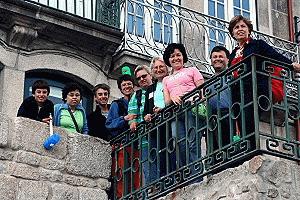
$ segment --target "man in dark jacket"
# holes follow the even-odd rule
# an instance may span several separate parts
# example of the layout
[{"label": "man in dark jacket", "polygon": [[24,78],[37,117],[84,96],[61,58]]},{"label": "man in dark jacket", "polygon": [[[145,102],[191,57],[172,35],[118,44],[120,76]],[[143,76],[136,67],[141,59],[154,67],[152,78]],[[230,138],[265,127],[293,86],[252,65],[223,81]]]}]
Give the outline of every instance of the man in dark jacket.
[{"label": "man in dark jacket", "polygon": [[87,120],[88,121],[89,135],[92,136],[100,138],[104,140],[108,141],[111,139],[111,135],[109,131],[105,126],[105,124],[108,113],[110,106],[110,104],[108,104],[108,101],[110,93],[110,87],[106,84],[102,83],[104,84],[99,84],[94,87],[93,91],[94,95],[94,99],[96,103],[96,107],[95,111],[88,115]]},{"label": "man in dark jacket", "polygon": [[54,105],[51,101],[47,99],[50,92],[50,87],[49,87],[47,82],[43,80],[36,80],[32,86],[32,96],[29,97],[24,100],[19,109],[17,115],[19,117],[23,117],[32,119],[37,121],[41,121],[47,123],[49,123],[50,119],[50,113],[53,114],[53,109]]}]

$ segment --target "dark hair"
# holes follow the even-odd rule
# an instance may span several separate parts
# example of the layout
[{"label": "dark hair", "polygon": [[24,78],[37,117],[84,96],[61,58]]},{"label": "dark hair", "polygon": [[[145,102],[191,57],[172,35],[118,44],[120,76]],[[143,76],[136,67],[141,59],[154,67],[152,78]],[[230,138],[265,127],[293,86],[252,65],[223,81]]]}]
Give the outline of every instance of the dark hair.
[{"label": "dark hair", "polygon": [[183,44],[179,43],[172,43],[168,45],[165,50],[163,55],[163,59],[166,65],[171,67],[169,60],[170,57],[173,52],[174,54],[175,49],[177,49],[182,53],[183,57],[183,61],[185,64],[188,60],[187,54],[185,48]]},{"label": "dark hair", "polygon": [[97,90],[101,88],[102,89],[108,91],[108,97],[110,94],[110,88],[107,84],[103,83],[101,84],[96,84],[98,85],[94,86],[93,91],[95,97],[96,95]]},{"label": "dark hair", "polygon": [[37,89],[46,89],[48,93],[48,96],[50,92],[50,88],[47,82],[43,80],[37,80],[33,83],[32,88],[32,94],[34,94]]},{"label": "dark hair", "polygon": [[65,103],[67,101],[65,100],[68,94],[68,93],[73,91],[78,90],[81,95],[80,98],[82,98],[82,90],[80,86],[76,83],[70,83],[66,84],[62,91],[62,99]]},{"label": "dark hair", "polygon": [[120,77],[119,78],[117,81],[117,84],[120,91],[121,89],[121,85],[123,81],[131,81],[134,86],[134,80],[130,75],[126,74],[124,75],[123,75]]},{"label": "dark hair", "polygon": [[234,16],[229,23],[229,25],[228,29],[231,36],[231,37],[235,39],[233,36],[233,29],[236,24],[240,21],[243,21],[248,27],[250,35],[253,30],[253,27],[252,22],[248,19],[242,16],[243,15],[237,15],[239,16]]},{"label": "dark hair", "polygon": [[217,52],[224,51],[226,55],[226,56],[228,59],[230,54],[228,50],[228,49],[223,46],[216,46],[211,50],[210,57],[211,58],[212,58],[212,54],[213,52]]}]

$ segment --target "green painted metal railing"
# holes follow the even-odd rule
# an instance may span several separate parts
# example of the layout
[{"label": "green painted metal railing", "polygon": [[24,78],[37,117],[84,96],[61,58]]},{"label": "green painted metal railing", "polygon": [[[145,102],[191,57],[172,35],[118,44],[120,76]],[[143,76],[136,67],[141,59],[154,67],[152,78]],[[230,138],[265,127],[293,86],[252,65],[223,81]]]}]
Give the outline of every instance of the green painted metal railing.
[{"label": "green painted metal railing", "polygon": [[[172,105],[167,107],[149,123],[142,123],[134,133],[128,131],[119,136],[112,141],[114,148],[114,179],[115,199],[155,199],[168,193],[179,187],[185,186],[191,183],[200,182],[206,176],[240,164],[252,156],[264,153],[300,162],[300,99],[300,81],[295,79],[295,74],[289,65],[256,55],[252,55],[219,75],[209,80],[195,90],[183,97],[183,102],[181,106]],[[284,93],[282,102],[278,103],[273,102],[273,96],[271,84],[274,80],[282,84]],[[184,134],[180,134],[179,122],[183,120],[185,125]],[[224,95],[229,97],[229,106],[223,106]],[[142,149],[142,141],[144,137],[148,142],[148,147]],[[278,76],[273,74],[276,66],[282,68]],[[206,105],[207,114],[205,113],[199,105]],[[143,171],[148,168],[152,169],[146,175]],[[203,97],[199,94],[203,91]],[[233,76],[234,72],[238,75]]]},{"label": "green painted metal railing", "polygon": [[39,5],[53,8],[62,11],[67,13],[65,14],[70,14],[97,22],[116,28],[120,27],[120,0],[23,0],[26,2]]}]

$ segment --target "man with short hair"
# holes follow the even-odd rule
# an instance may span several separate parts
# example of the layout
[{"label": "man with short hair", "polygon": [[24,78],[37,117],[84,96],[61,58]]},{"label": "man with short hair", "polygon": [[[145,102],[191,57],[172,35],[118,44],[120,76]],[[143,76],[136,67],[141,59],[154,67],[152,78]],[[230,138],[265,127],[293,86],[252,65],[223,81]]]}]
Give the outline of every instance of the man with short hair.
[{"label": "man with short hair", "polygon": [[[112,137],[115,137],[129,129],[128,121],[132,120],[137,116],[134,114],[128,114],[127,109],[128,111],[128,103],[132,94],[133,94],[134,82],[133,78],[130,75],[126,74],[120,77],[117,81],[117,84],[119,89],[123,95],[123,97],[113,101],[110,108],[106,122],[106,127],[111,133]],[[112,176],[116,176],[116,170],[123,169],[127,168],[131,164],[133,160],[139,158],[139,152],[136,150],[132,152],[131,146],[124,147],[122,148],[119,143],[117,148],[119,149],[115,150],[116,146],[113,144],[113,150],[117,155],[113,155],[112,160],[113,160],[112,165]],[[125,195],[124,193],[127,191],[131,192],[131,173],[125,172],[124,171],[124,175],[119,179],[121,180],[116,181],[115,187],[113,188],[118,199]],[[139,188],[140,184],[140,180],[139,171],[134,173],[134,179],[133,184],[135,190]],[[127,180],[125,185],[129,188],[124,189],[124,181]],[[126,161],[123,159],[128,158]],[[117,158],[117,161],[114,159]]]},{"label": "man with short hair", "polygon": [[32,88],[32,96],[29,97],[24,100],[21,105],[18,111],[17,116],[20,117],[30,118],[30,119],[47,123],[51,122],[50,121],[50,114],[53,114],[54,105],[53,104],[48,98],[50,92],[50,88],[47,82],[43,80],[38,80],[33,83]]},{"label": "man with short hair", "polygon": [[94,95],[94,99],[96,103],[96,107],[95,111],[88,115],[87,119],[88,123],[89,131],[89,135],[92,136],[100,138],[105,140],[108,141],[111,139],[111,135],[109,131],[106,127],[105,124],[108,113],[110,106],[108,103],[108,101],[110,93],[110,87],[106,84],[102,83],[95,86],[93,90]]},{"label": "man with short hair", "polygon": [[[208,104],[211,109],[213,115],[217,115],[217,119],[216,124],[218,120],[221,127],[221,132],[222,133],[218,134],[218,128],[217,126],[213,132],[214,137],[213,138],[213,150],[220,148],[230,143],[230,127],[232,127],[232,130],[235,130],[233,121],[230,120],[229,111],[231,104],[231,93],[228,87],[224,90],[220,90],[219,94],[215,94],[215,95],[208,99]],[[218,75],[227,69],[229,58],[229,51],[225,47],[221,46],[216,46],[212,49],[210,57],[211,59],[211,64],[215,71],[214,77]],[[227,87],[225,77],[221,77],[222,85],[221,87]],[[213,85],[209,87],[212,93],[215,92],[215,87]],[[221,137],[221,144],[218,143],[218,138]]]}]

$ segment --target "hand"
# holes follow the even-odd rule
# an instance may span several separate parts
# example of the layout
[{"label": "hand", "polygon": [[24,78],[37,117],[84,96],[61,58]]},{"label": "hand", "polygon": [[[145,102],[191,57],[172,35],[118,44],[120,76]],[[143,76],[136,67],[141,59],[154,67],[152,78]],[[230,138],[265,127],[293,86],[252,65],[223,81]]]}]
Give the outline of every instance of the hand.
[{"label": "hand", "polygon": [[292,63],[292,67],[293,66],[295,71],[300,72],[300,64],[298,63]]},{"label": "hand", "polygon": [[172,102],[176,105],[181,105],[182,101],[180,97],[181,96],[172,96],[171,98]]},{"label": "hand", "polygon": [[42,122],[47,123],[49,126],[51,118],[49,117],[47,118],[42,119]]},{"label": "hand", "polygon": [[150,122],[151,120],[151,114],[146,114],[148,115],[145,115],[144,119],[146,122]]},{"label": "hand", "polygon": [[160,107],[156,107],[156,105],[153,109],[153,111],[155,114],[159,113],[162,109]]},{"label": "hand", "polygon": [[125,121],[129,121],[134,119],[138,116],[135,114],[129,114],[125,116],[124,115],[124,119]]},{"label": "hand", "polygon": [[132,132],[136,131],[138,123],[136,122],[132,122],[130,125],[130,129]]}]

